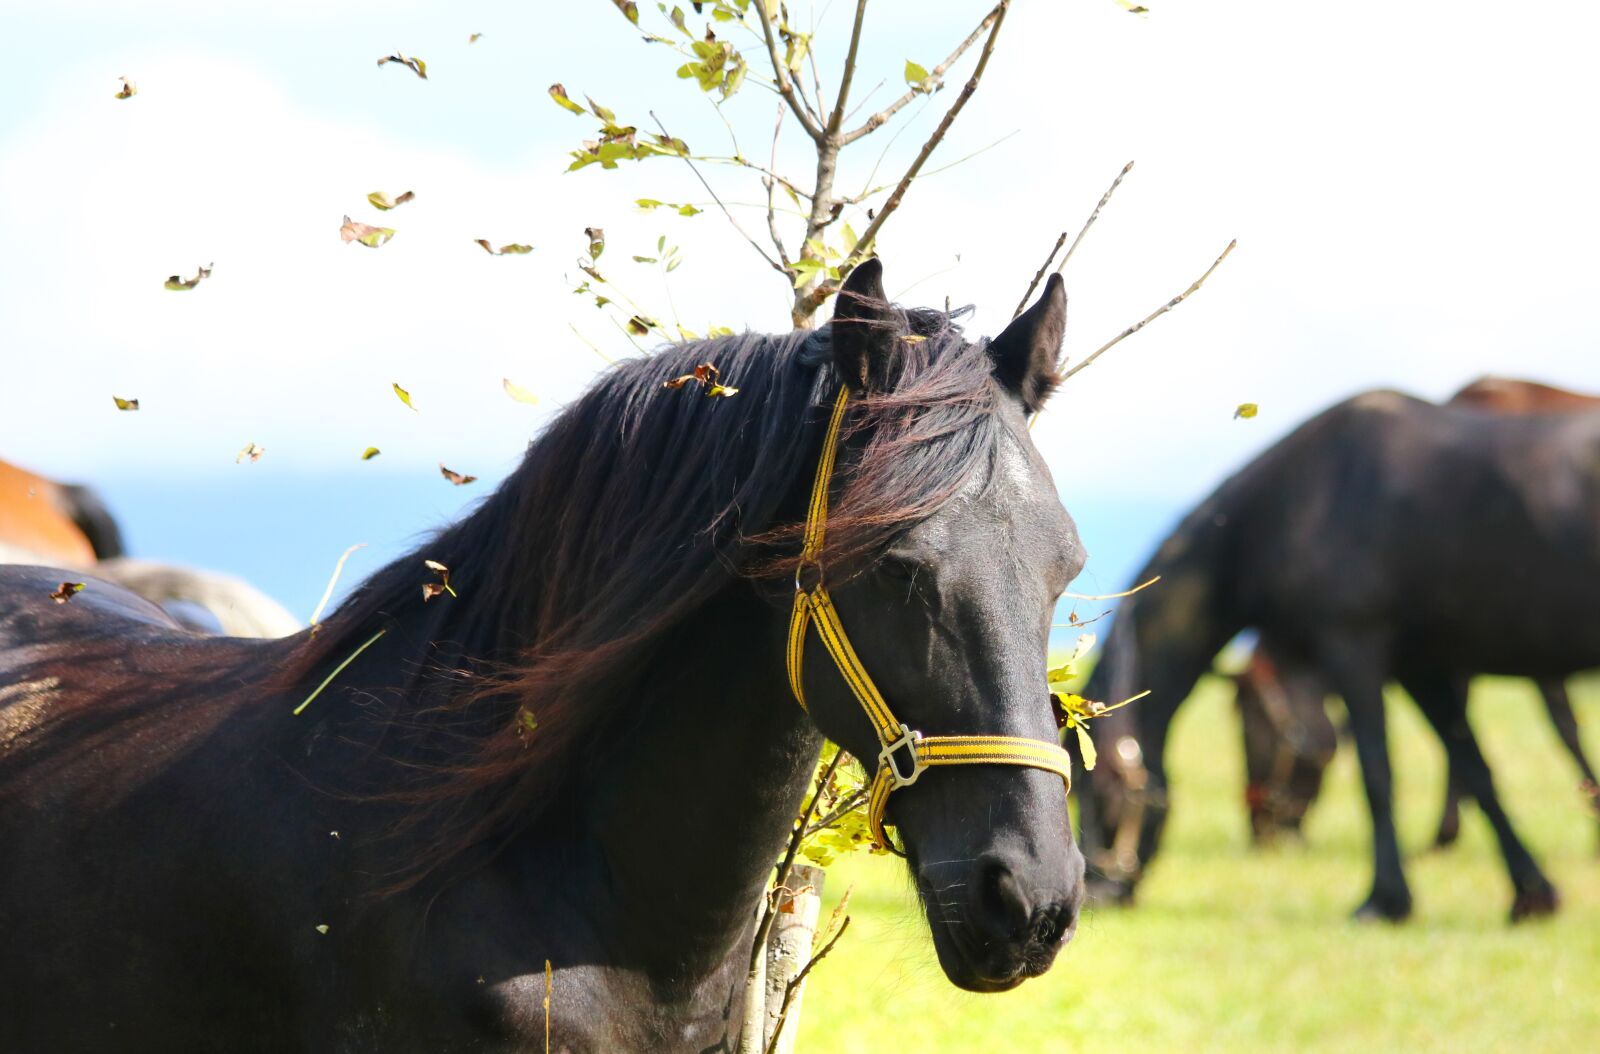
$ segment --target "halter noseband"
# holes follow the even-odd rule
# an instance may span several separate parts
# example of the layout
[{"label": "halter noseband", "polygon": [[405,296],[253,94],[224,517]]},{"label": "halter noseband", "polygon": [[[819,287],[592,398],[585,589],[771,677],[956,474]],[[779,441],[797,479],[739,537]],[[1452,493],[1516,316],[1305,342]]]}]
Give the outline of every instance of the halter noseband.
[{"label": "halter noseband", "polygon": [[[787,669],[792,690],[801,708],[808,710],[801,685],[807,627],[814,621],[821,641],[873,725],[881,747],[868,798],[869,827],[879,844],[899,853],[884,832],[883,821],[889,794],[914,783],[928,766],[1002,764],[1036,768],[1058,774],[1071,792],[1071,755],[1056,742],[1009,736],[925,736],[896,719],[852,648],[824,582],[819,557],[824,545],[829,490],[841,426],[848,399],[848,389],[842,387],[835,403],[817,468],[795,580],[796,591],[787,647]],[[808,569],[815,571],[815,583],[808,587],[803,580]]]}]

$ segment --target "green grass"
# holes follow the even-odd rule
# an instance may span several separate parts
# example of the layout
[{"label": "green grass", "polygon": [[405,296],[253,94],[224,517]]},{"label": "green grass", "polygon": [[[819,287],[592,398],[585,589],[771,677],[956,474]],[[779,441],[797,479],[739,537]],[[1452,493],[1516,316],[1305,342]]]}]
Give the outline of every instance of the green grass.
[{"label": "green grass", "polygon": [[[1557,917],[1512,927],[1506,921],[1511,892],[1491,829],[1474,807],[1465,807],[1461,843],[1444,853],[1427,850],[1442,798],[1443,750],[1408,700],[1396,694],[1390,706],[1398,821],[1417,912],[1406,925],[1356,924],[1347,915],[1365,894],[1370,880],[1369,825],[1352,747],[1343,744],[1307,826],[1306,844],[1260,852],[1248,847],[1238,723],[1224,682],[1211,678],[1180,711],[1170,749],[1174,805],[1163,851],[1141,887],[1138,907],[1090,909],[1051,973],[1007,994],[982,996],[961,992],[945,981],[900,861],[861,857],[839,863],[828,874],[829,902],[853,882],[850,930],[809,981],[799,1050],[806,1054],[875,1054],[889,1047],[929,1054],[942,1052],[1173,1051],[1569,1051],[1593,1049],[1600,1032],[1600,868],[1595,823],[1575,789],[1578,777],[1527,682],[1479,679],[1470,712],[1512,820],[1564,897]],[[1600,683],[1575,684],[1574,698],[1591,756],[1600,756]]]}]

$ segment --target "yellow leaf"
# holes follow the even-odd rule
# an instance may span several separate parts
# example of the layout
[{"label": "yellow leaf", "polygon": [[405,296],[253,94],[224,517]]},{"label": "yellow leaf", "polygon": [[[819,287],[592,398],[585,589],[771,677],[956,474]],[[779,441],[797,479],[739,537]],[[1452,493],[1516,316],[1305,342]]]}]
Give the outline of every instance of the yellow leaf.
[{"label": "yellow leaf", "polygon": [[1258,413],[1258,404],[1247,402],[1238,405],[1233,415],[1234,419],[1248,419],[1256,417]]},{"label": "yellow leaf", "polygon": [[410,191],[405,192],[392,199],[384,191],[373,191],[367,197],[370,203],[379,210],[387,211],[414,199],[414,192]]},{"label": "yellow leaf", "polygon": [[502,378],[502,385],[505,392],[510,398],[516,401],[531,405],[536,405],[539,399],[531,392],[508,378]]},{"label": "yellow leaf", "polygon": [[393,391],[403,404],[415,412],[420,412],[417,407],[413,404],[410,393],[396,382],[392,384]]},{"label": "yellow leaf", "polygon": [[1080,750],[1086,770],[1093,770],[1097,760],[1096,749],[1092,738],[1082,722],[1078,722],[1075,726]]},{"label": "yellow leaf", "polygon": [[115,93],[114,98],[121,99],[127,99],[132,97],[137,94],[137,86],[126,76],[119,77],[123,85],[122,89]]},{"label": "yellow leaf", "polygon": [[367,461],[379,455],[381,452],[378,447],[369,446],[361,453],[361,460]]},{"label": "yellow leaf", "polygon": [[347,242],[355,241],[367,247],[378,248],[392,238],[397,232],[393,229],[376,227],[353,220],[346,214],[340,232],[342,241]]},{"label": "yellow leaf", "polygon": [[126,399],[113,395],[114,402],[118,411],[136,411],[140,409],[140,403],[137,398],[131,399]]}]

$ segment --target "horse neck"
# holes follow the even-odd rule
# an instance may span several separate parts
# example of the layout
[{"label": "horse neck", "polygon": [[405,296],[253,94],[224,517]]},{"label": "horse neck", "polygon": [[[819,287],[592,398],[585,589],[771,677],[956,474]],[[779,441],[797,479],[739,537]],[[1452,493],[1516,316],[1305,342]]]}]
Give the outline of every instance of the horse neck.
[{"label": "horse neck", "polygon": [[733,587],[662,650],[659,664],[642,678],[627,726],[584,778],[585,817],[609,879],[611,942],[628,946],[623,958],[642,964],[648,974],[682,984],[734,966],[742,979],[755,912],[803,797],[820,748],[820,737],[789,694],[784,674],[782,616],[742,584]]}]

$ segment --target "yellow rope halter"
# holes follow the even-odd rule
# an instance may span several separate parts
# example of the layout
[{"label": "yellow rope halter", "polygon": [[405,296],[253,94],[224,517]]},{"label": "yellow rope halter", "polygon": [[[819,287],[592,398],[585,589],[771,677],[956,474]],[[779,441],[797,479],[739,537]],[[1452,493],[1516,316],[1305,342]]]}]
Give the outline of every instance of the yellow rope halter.
[{"label": "yellow rope halter", "polygon": [[[848,399],[848,388],[841,388],[832,412],[811,495],[802,548],[795,575],[796,592],[787,648],[788,677],[796,700],[803,709],[807,709],[802,686],[802,670],[808,626],[814,623],[821,641],[874,727],[881,748],[868,799],[870,829],[881,846],[896,849],[884,832],[883,819],[890,793],[915,782],[927,767],[945,765],[1004,764],[1036,768],[1059,774],[1069,792],[1071,785],[1071,756],[1056,742],[1009,736],[925,736],[896,719],[853,650],[823,581],[819,559],[824,543],[829,487],[836,457],[839,434]],[[816,569],[816,583],[807,589],[801,578],[808,567]]]}]

